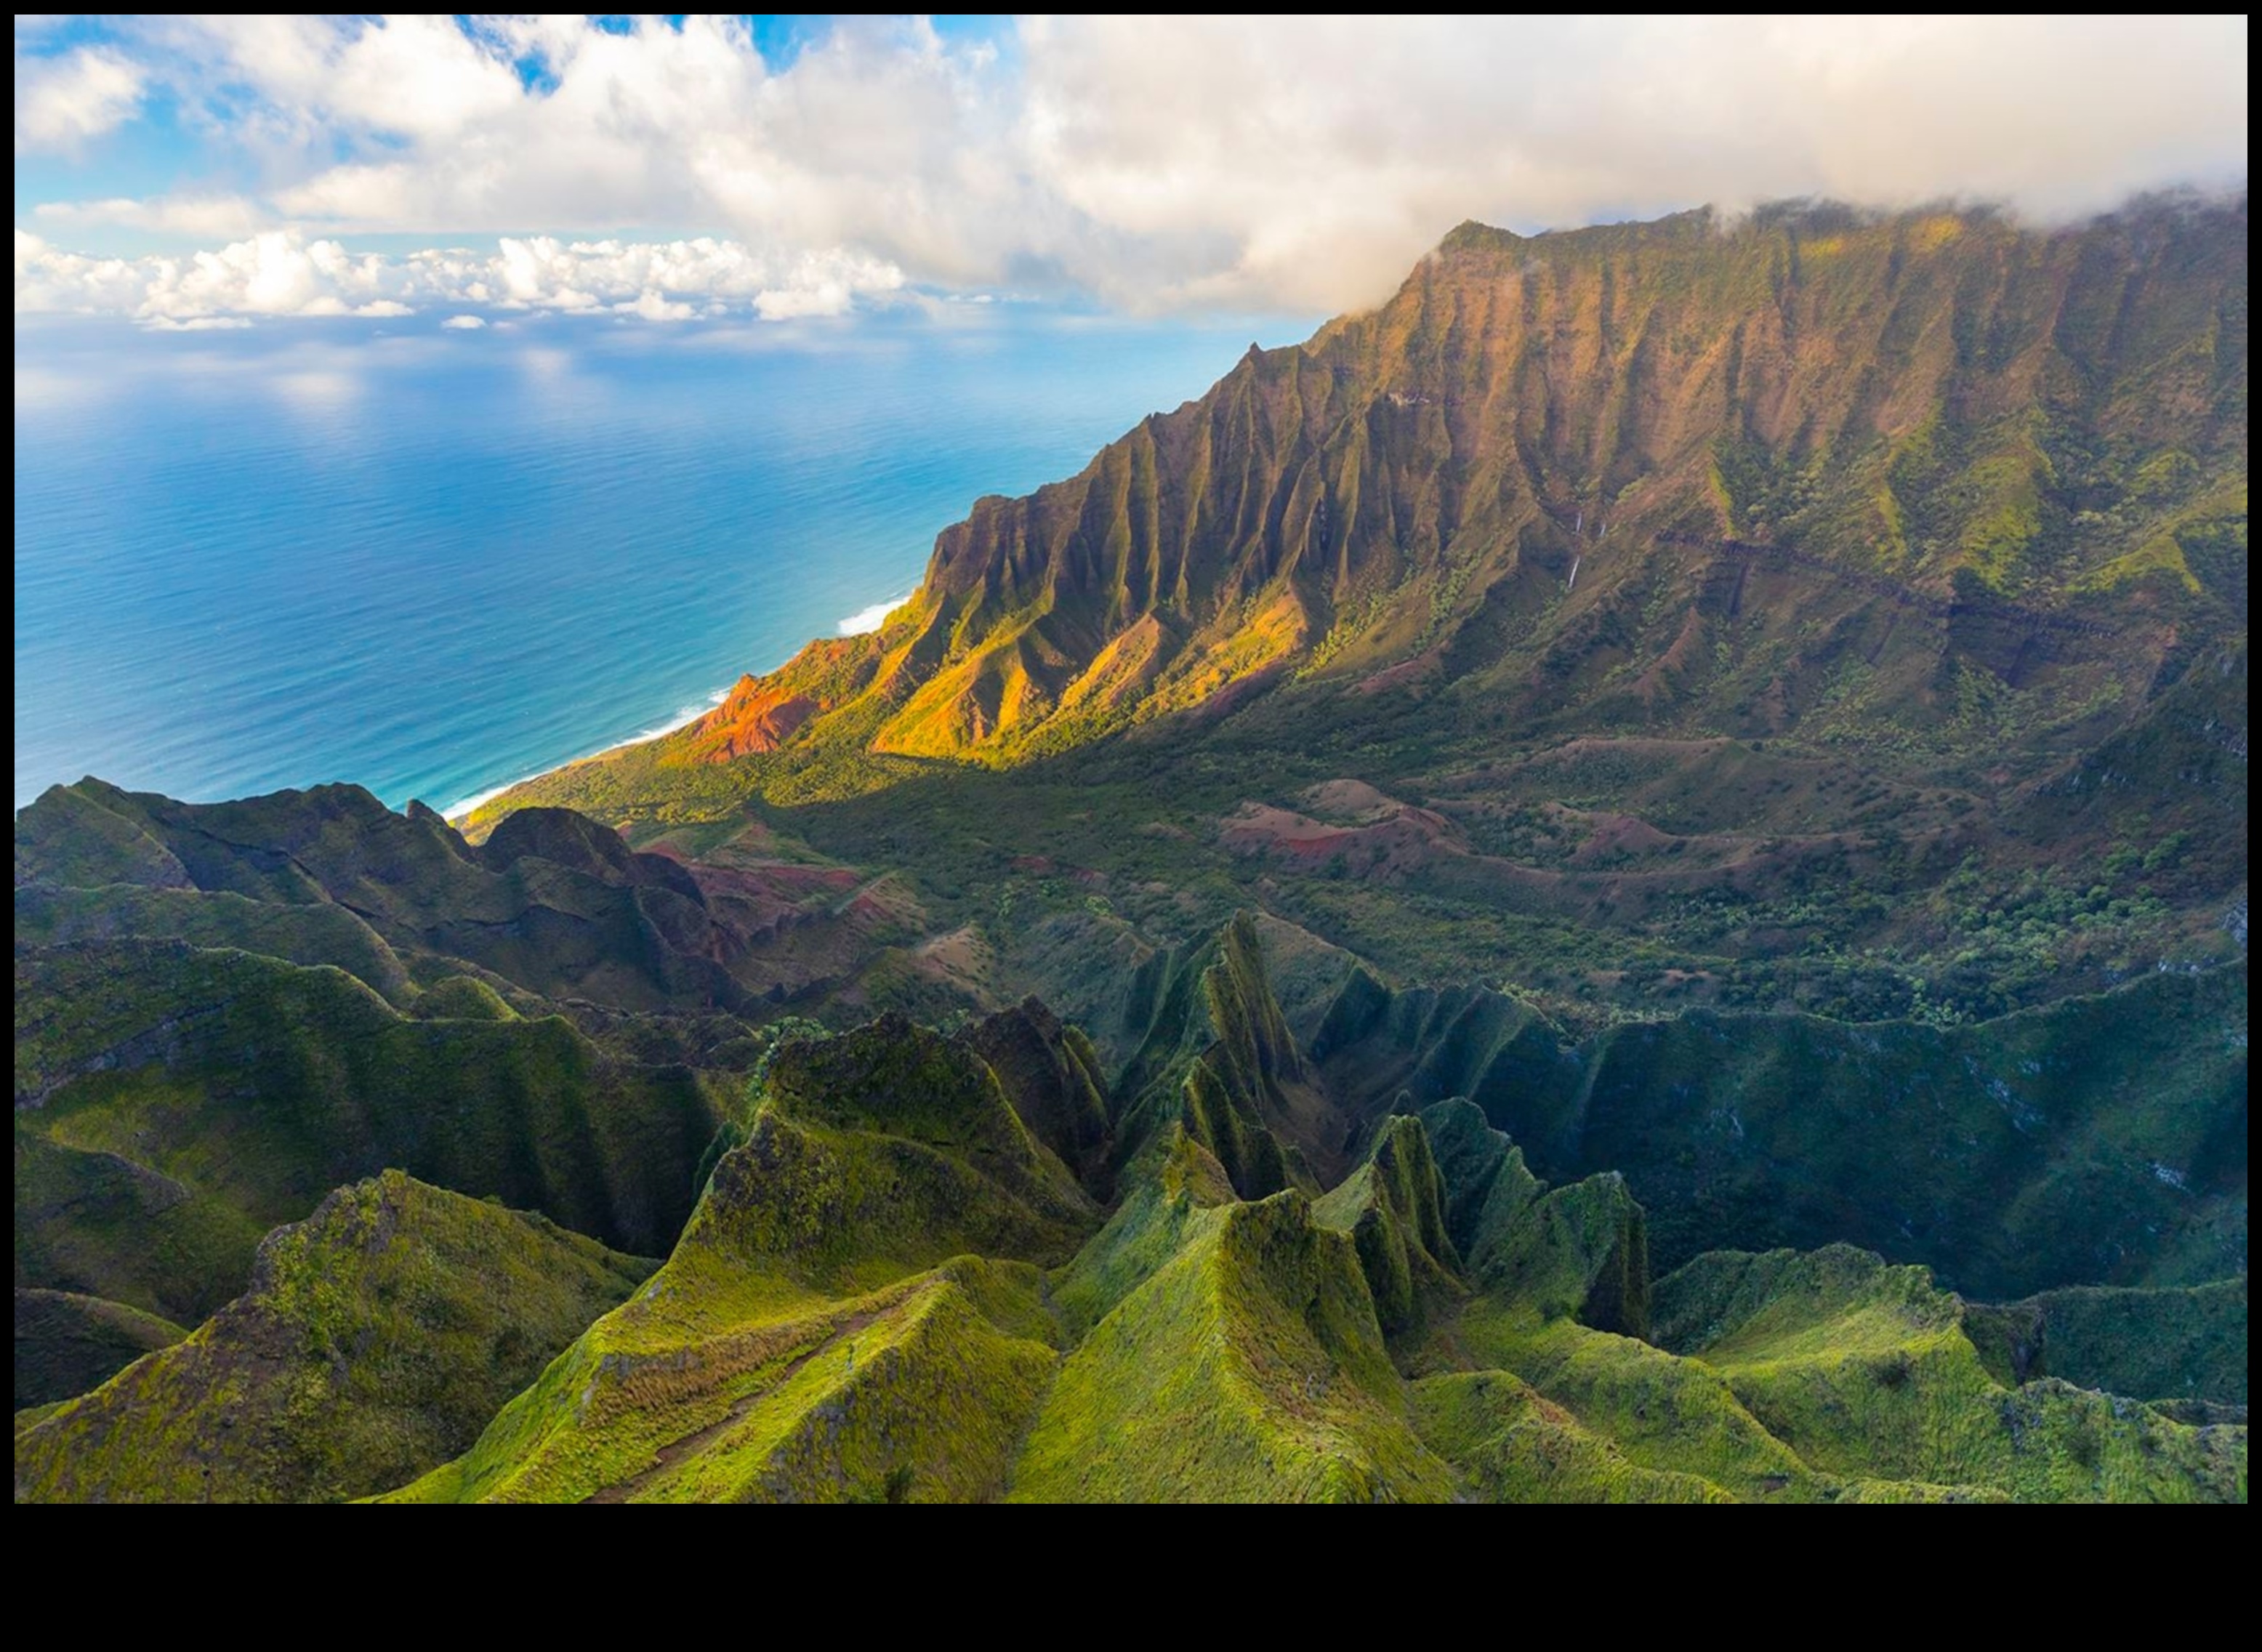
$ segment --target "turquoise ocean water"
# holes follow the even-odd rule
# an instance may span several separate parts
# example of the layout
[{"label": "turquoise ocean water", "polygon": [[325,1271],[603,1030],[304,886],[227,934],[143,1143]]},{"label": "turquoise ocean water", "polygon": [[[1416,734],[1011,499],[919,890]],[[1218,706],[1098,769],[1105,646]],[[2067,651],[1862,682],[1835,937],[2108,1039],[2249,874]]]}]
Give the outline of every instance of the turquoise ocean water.
[{"label": "turquoise ocean water", "polygon": [[199,801],[349,779],[397,806],[415,796],[444,809],[529,774],[695,715],[745,670],[764,670],[913,589],[938,532],[983,492],[1019,493],[1077,470],[1102,442],[1207,388],[1252,341],[1279,344],[1309,330],[1305,322],[1142,323],[993,306],[971,320],[898,313],[825,326],[714,329],[558,322],[463,333],[300,323],[238,332],[151,336],[95,323],[18,324],[16,361],[16,805],[83,773]]}]

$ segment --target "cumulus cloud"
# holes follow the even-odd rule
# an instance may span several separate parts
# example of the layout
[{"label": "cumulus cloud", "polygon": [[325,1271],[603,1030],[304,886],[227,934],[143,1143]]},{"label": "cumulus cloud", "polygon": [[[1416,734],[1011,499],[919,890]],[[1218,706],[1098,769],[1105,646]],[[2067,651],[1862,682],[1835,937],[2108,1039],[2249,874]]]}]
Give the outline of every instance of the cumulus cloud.
[{"label": "cumulus cloud", "polygon": [[[1344,307],[1378,298],[1446,228],[1468,217],[1526,228],[1813,193],[1883,205],[1955,195],[2002,200],[2041,216],[2071,216],[2160,184],[2244,179],[2247,32],[2244,17],[1321,18],[1026,18],[1010,50],[947,41],[919,20],[843,20],[783,67],[767,62],[742,23],[701,17],[600,25],[580,18],[155,18],[117,26],[113,43],[38,60],[30,102],[18,31],[18,139],[65,144],[123,118],[157,83],[257,189],[50,205],[42,229],[109,225],[241,244],[257,229],[293,231],[303,249],[370,231],[465,238],[541,226],[616,252],[546,252],[531,238],[483,274],[495,303],[669,317],[724,298],[771,318],[839,310],[875,269],[933,285],[1087,291],[1122,304]],[[593,267],[686,247],[730,248],[760,270],[630,275]],[[687,226],[716,232],[708,243],[655,240]]]},{"label": "cumulus cloud", "polygon": [[83,47],[59,55],[27,56],[21,47],[26,32],[19,21],[15,63],[15,146],[18,156],[29,151],[73,148],[118,126],[134,112],[141,100],[148,77],[141,67],[116,51],[98,47]]},{"label": "cumulus cloud", "polygon": [[450,317],[441,323],[443,329],[468,331],[483,329],[488,325],[485,319],[476,314],[464,313]]},{"label": "cumulus cloud", "polygon": [[[501,238],[493,255],[436,248],[397,257],[349,253],[340,241],[277,230],[189,255],[99,259],[72,254],[19,228],[16,233],[16,310],[119,314],[157,327],[223,317],[406,316],[426,305],[617,314],[659,321],[750,312],[766,319],[842,314],[861,297],[890,293],[903,284],[903,271],[892,265],[847,252],[762,257],[739,244],[707,239],[663,243],[563,241],[552,237]],[[478,314],[457,314],[442,326],[470,329],[486,325]]]}]

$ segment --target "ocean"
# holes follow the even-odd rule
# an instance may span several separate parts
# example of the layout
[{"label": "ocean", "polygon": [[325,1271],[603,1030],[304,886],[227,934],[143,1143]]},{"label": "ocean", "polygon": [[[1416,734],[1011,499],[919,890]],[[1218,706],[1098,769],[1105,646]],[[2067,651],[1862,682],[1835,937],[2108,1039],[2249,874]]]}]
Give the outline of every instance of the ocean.
[{"label": "ocean", "polygon": [[742,672],[776,667],[810,637],[868,627],[917,585],[936,534],[984,493],[1017,494],[1076,471],[1105,441],[1207,389],[1249,346],[1303,337],[1307,321],[1142,322],[1004,304],[728,329],[553,320],[463,332],[414,323],[291,322],[237,332],[144,334],[112,324],[18,320],[16,362],[16,806],[82,774],[197,801],[350,779],[397,807],[413,797],[450,810],[528,775],[696,716]]}]

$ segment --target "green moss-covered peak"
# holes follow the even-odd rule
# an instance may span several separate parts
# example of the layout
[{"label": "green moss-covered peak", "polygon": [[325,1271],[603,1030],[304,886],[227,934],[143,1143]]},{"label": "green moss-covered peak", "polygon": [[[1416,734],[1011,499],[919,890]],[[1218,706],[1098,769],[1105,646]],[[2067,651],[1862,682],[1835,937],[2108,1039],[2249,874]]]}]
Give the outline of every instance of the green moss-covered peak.
[{"label": "green moss-covered peak", "polygon": [[306,1221],[277,1230],[261,1245],[249,1291],[182,1340],[140,1359],[93,1392],[63,1405],[16,1438],[18,1501],[301,1502],[346,1499],[388,1489],[463,1450],[508,1397],[533,1379],[592,1318],[619,1302],[652,1268],[535,1216],[443,1191],[391,1172],[332,1194]]},{"label": "green moss-covered peak", "polygon": [[1032,1134],[1071,1168],[1087,1189],[1104,1197],[1110,1181],[1108,1170],[1113,1136],[1109,1088],[1098,1052],[1080,1029],[1064,1025],[1041,1001],[1033,998],[972,1024],[960,1037],[994,1074],[1012,1110]]},{"label": "green moss-covered peak", "polygon": [[20,1284],[106,1297],[186,1324],[206,1318],[241,1289],[262,1234],[310,1212],[343,1174],[372,1174],[389,1167],[472,1196],[493,1195],[626,1249],[655,1253],[667,1248],[694,1203],[694,1169],[719,1122],[719,1087],[685,1067],[627,1059],[562,1018],[486,1017],[408,1018],[344,970],[176,942],[110,939],[17,954],[17,1278]]},{"label": "green moss-covered peak", "polygon": [[1442,1500],[1452,1490],[1448,1472],[1414,1437],[1351,1239],[1315,1224],[1307,1198],[1295,1191],[1195,1212],[1180,1231],[1177,1252],[1095,1325],[1064,1363],[1013,1474],[1012,1496],[1036,1501]]},{"label": "green moss-covered peak", "polygon": [[1457,1300],[1460,1291],[1455,1275],[1460,1261],[1447,1229],[1444,1188],[1422,1120],[1401,1115],[1386,1121],[1357,1170],[1315,1204],[1315,1218],[1323,1225],[1351,1233],[1383,1329],[1391,1337],[1418,1335],[1436,1302]]},{"label": "green moss-covered peak", "polygon": [[465,975],[450,975],[435,983],[416,1000],[412,1011],[418,1019],[438,1019],[503,1022],[521,1019],[516,1011],[486,982]]}]

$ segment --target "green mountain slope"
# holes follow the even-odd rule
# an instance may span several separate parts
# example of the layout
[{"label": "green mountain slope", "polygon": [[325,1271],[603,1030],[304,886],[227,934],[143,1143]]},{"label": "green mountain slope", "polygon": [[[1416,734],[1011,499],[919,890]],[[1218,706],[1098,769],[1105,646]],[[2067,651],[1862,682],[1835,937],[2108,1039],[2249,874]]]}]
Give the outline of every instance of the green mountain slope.
[{"label": "green mountain slope", "polygon": [[2149,1289],[2071,1287],[2006,1305],[1967,1305],[1963,1325],[1992,1372],[2006,1382],[2054,1376],[2086,1387],[2158,1400],[2188,1400],[2243,1411],[2247,1404],[2247,1281],[2241,1276],[2193,1287]]},{"label": "green mountain slope", "polygon": [[1819,1246],[1837,1238],[1936,1268],[1961,1289],[1999,1296],[2071,1282],[2195,1283],[2242,1268],[2245,1253],[2245,974],[2243,966],[2201,974],[2151,974],[2115,990],[1966,1026],[1841,1023],[1800,1016],[1692,1011],[1575,1039],[1518,1002],[1480,990],[1389,992],[1362,975],[1351,980],[1321,1024],[1315,1073],[1336,1094],[1411,1101],[1466,1095],[1552,1176],[1617,1169],[1655,1217],[1652,1238],[1664,1268],[1720,1246]]},{"label": "green mountain slope", "polygon": [[1187,1225],[1175,1253],[1099,1321],[1065,1362],[1033,1429],[1012,1484],[1015,1497],[1037,1501],[1440,1501],[1451,1494],[1450,1476],[1415,1439],[1352,1241],[1314,1220],[1309,1201],[1293,1189],[1255,1202],[1223,1204]]},{"label": "green mountain slope", "polygon": [[[1614,1174],[1551,1189],[1466,1100],[1388,1119],[1346,1178],[1315,1203],[1297,1189],[1246,1199],[1185,1122],[1171,1122],[1125,1165],[1115,1210],[1100,1227],[1056,1157],[1028,1138],[970,1046],[885,1018],[849,1035],[785,1043],[764,1078],[747,1138],[725,1154],[674,1258],[498,1416],[470,1454],[402,1490],[396,1500],[1344,1500],[1783,1501],[2234,1500],[2244,1498],[2244,1426],[2045,1381],[1999,1381],[1965,1330],[1971,1311],[1914,1269],[1841,1245],[1813,1253],[1711,1253],[1653,1283],[1642,1210]],[[1244,1011],[1261,1025],[1279,1016],[1261,957],[1234,938]]]},{"label": "green mountain slope", "polygon": [[2245,205],[2164,200],[2047,233],[1983,212],[1872,216],[1830,207],[1768,209],[1731,226],[1704,214],[1526,238],[1464,226],[1378,311],[1333,321],[1301,346],[1252,354],[1200,399],[1144,421],[1076,477],[1019,500],[987,499],[939,540],[921,591],[875,636],[823,642],[681,734],[565,769],[499,799],[470,824],[474,837],[529,805],[566,803],[656,844],[757,821],[844,861],[900,866],[957,971],[904,948],[875,985],[933,1014],[951,993],[992,1009],[1034,991],[1084,1019],[1093,952],[1171,952],[1242,907],[1295,925],[1400,980],[1511,980],[1557,1016],[1790,1004],[1844,1019],[1973,1019],[2239,952],[2245,873]]},{"label": "green mountain slope", "polygon": [[721,1117],[716,1087],[687,1067],[647,1067],[615,1057],[561,1018],[408,1018],[342,970],[169,942],[116,941],[18,952],[16,966],[16,1278],[18,1284],[104,1296],[187,1324],[203,1318],[240,1290],[262,1234],[310,1211],[338,1178],[395,1167],[464,1193],[496,1196],[630,1251],[664,1251],[692,1206],[695,1169]]},{"label": "green mountain slope", "polygon": [[[875,637],[821,643],[673,739],[551,777],[520,796],[636,809],[666,799],[670,771],[752,762],[742,787],[777,773],[768,754],[852,745],[875,756],[1013,758],[1126,728],[1293,669],[1351,679],[1396,664],[1464,677],[1518,662],[1499,689],[1534,716],[1582,704],[1649,722],[1671,704],[1740,702],[1747,726],[1792,722],[1839,662],[1855,660],[1913,698],[1920,727],[1964,669],[2012,681],[2136,685],[2176,644],[2175,621],[2225,603],[2207,546],[2244,531],[2244,211],[2158,203],[2064,233],[2034,233],[1986,213],[1869,217],[1836,208],[1773,209],[1732,227],[1705,214],[1529,238],[1464,225],[1377,312],[1333,321],[1304,346],[1251,354],[1204,399],[1142,422],[1075,478],[1020,500],[987,499],[939,540],[923,588]],[[2145,620],[2117,663],[2041,617],[2127,594]],[[1820,557],[1819,579],[1788,564],[1718,550],[1740,539]],[[1781,648],[1803,625],[1838,633],[1799,659]],[[1885,658],[1881,591],[1908,623]],[[1671,611],[1624,635],[1660,596]],[[1748,610],[1761,635],[1731,637]]]},{"label": "green mountain slope", "polygon": [[18,1502],[326,1502],[378,1492],[462,1450],[496,1411],[589,1321],[630,1292],[652,1268],[529,1215],[442,1191],[391,1172],[330,1195],[306,1221],[279,1229],[262,1244],[248,1291],[184,1340],[138,1361],[99,1388],[48,1414],[15,1440]]},{"label": "green mountain slope", "polygon": [[48,1405],[85,1393],[144,1354],[175,1344],[189,1334],[178,1325],[119,1303],[63,1291],[18,1289],[14,1293],[15,1407],[18,1411]]},{"label": "green mountain slope", "polygon": [[926,1500],[993,1494],[1052,1368],[1056,1335],[1031,1262],[1065,1261],[1098,1214],[1062,1163],[1019,1124],[988,1066],[965,1046],[891,1018],[833,1039],[789,1041],[768,1067],[746,1138],[722,1157],[672,1257],[636,1298],[594,1325],[530,1390],[502,1411],[471,1452],[403,1494],[414,1501]]},{"label": "green mountain slope", "polygon": [[1315,1217],[1322,1225],[1350,1232],[1382,1328],[1390,1336],[1418,1334],[1431,1314],[1459,1295],[1455,1279],[1459,1258],[1446,1225],[1444,1185],[1421,1122],[1401,1117],[1392,1120],[1376,1135],[1364,1161],[1315,1205]]},{"label": "green mountain slope", "polygon": [[1816,1469],[1922,1483],[1991,1487],[2024,1499],[2186,1500],[2244,1494],[2243,1439],[2226,1454],[2226,1436],[2208,1429],[2186,1429],[2148,1410],[2047,1379],[2006,1391],[1987,1375],[1963,1328],[1958,1303],[1934,1289],[1922,1269],[1892,1268],[1869,1253],[1838,1246],[1812,1253],[1710,1254],[1658,1283],[1659,1341],[1722,1374],[1739,1401]]},{"label": "green mountain slope", "polygon": [[856,874],[790,855],[739,854],[710,833],[710,858],[695,868],[677,854],[631,852],[615,834],[569,811],[529,811],[475,847],[422,805],[396,815],[360,787],[340,785],[214,805],[185,804],[89,779],[49,790],[17,817],[18,937],[51,944],[132,935],[241,945],[299,962],[335,964],[397,1003],[449,973],[465,973],[549,1000],[585,1000],[632,1010],[747,1009],[807,980],[810,960],[897,928],[889,911],[832,911]]},{"label": "green mountain slope", "polygon": [[[48,792],[16,818],[16,1246],[18,1500],[766,1501],[1157,1500],[2244,1501],[2246,1494],[2245,222],[2244,202],[2147,201],[2083,226],[2034,230],[1990,212],[1779,208],[1526,237],[1464,225],[1382,306],[1266,353],[1026,499],[985,499],[939,540],[920,591],[875,635],[819,643],[678,733],[543,776],[457,827],[345,786],[195,806],[89,780]],[[643,1284],[611,1247],[668,1259]]]},{"label": "green mountain slope", "polygon": [[[2188,1426],[2165,1411],[2048,1381],[2006,1386],[1992,1376],[1963,1328],[1963,1304],[1934,1287],[1928,1275],[1841,1245],[1810,1253],[1710,1253],[1651,1286],[1640,1239],[1645,1217],[1613,1176],[1558,1189],[1522,1188],[1516,1212],[1497,1230],[1491,1276],[1417,1360],[1416,1413],[1427,1440],[1476,1489],[1495,1497],[1557,1500],[2219,1501],[2245,1497],[2244,1426]],[[1507,1154],[1461,1152],[1452,1160],[1477,1180],[1526,1177]],[[1437,1109],[1441,1127],[1466,1132],[1469,1120]]]}]

